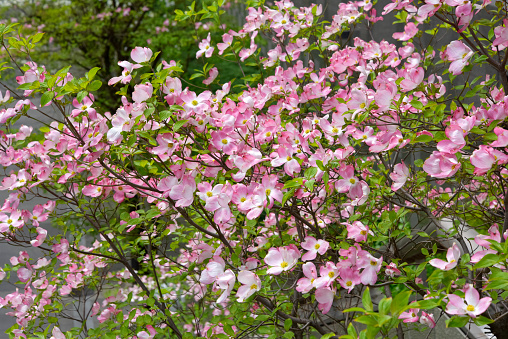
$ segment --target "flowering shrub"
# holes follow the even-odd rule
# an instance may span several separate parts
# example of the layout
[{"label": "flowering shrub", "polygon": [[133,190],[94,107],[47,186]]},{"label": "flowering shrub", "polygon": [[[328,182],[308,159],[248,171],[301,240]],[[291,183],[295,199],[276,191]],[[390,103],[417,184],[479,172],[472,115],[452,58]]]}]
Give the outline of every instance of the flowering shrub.
[{"label": "flowering shrub", "polygon": [[[67,67],[53,74],[34,61],[10,63],[13,68],[19,64],[18,91],[2,92],[2,122],[1,165],[8,170],[0,189],[11,191],[0,212],[0,232],[11,245],[39,247],[45,255],[35,259],[23,251],[3,268],[1,278],[18,278],[21,288],[0,300],[17,322],[10,332],[14,338],[51,337],[163,338],[242,338],[255,335],[271,338],[312,336],[350,338],[403,337],[406,330],[434,328],[438,315],[448,313],[447,327],[489,324],[498,338],[505,338],[507,284],[508,174],[508,131],[504,128],[508,111],[507,44],[505,9],[485,1],[396,1],[385,6],[382,15],[393,11],[406,28],[393,36],[404,44],[399,48],[389,42],[342,38],[362,21],[372,25],[381,19],[369,0],[341,4],[331,22],[322,21],[322,6],[296,7],[289,1],[276,2],[274,6],[250,7],[242,30],[225,32],[220,43],[207,34],[195,53],[205,63],[216,54],[240,67],[256,67],[259,71],[234,82],[221,83],[221,70],[210,63],[191,77],[204,79],[200,90],[181,84],[182,69],[177,61],[154,63],[157,53],[146,47],[135,47],[107,85],[125,84],[119,91],[122,105],[110,113],[98,106],[94,94],[102,85],[95,67],[82,78],[74,78]],[[194,6],[176,13],[180,20],[219,18],[223,0],[196,12]],[[3,45],[28,54],[33,38],[12,37],[13,25],[0,26]],[[43,137],[28,126],[13,127],[19,117],[38,119],[50,109],[55,120],[40,129]],[[455,31],[457,38],[439,51],[421,41],[424,34],[435,38],[445,30]],[[82,326],[67,329],[58,323],[68,304],[75,303]],[[473,69],[487,64],[501,75],[469,78]],[[40,223],[51,218],[61,233],[50,237]],[[23,209],[23,202],[34,197],[45,200],[32,210]],[[274,42],[265,55],[260,53],[259,43],[267,38]],[[442,22],[433,30],[418,29],[432,18]],[[474,20],[487,9],[492,18]],[[464,236],[465,231],[477,233],[472,240]],[[96,326],[87,326],[88,318],[96,320]],[[40,104],[30,98],[41,94]]]}]

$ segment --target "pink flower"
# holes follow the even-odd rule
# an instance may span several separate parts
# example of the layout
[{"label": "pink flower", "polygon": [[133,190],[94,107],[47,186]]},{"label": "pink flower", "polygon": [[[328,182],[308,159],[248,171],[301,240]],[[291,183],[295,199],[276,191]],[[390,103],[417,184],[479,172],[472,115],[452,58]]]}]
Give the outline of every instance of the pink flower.
[{"label": "pink flower", "polygon": [[339,269],[339,274],[340,276],[338,280],[339,283],[343,288],[348,290],[349,294],[353,288],[358,284],[362,281],[361,280],[359,272],[355,267],[344,267]]},{"label": "pink flower", "polygon": [[435,151],[434,151],[430,157],[426,160],[423,166],[424,171],[431,176],[437,178],[447,178],[452,176],[460,169],[461,165],[457,160],[456,156],[453,154]]},{"label": "pink flower", "polygon": [[392,278],[393,278],[396,274],[397,276],[401,274],[401,271],[398,269],[396,264],[392,262],[388,265],[387,266],[385,270],[386,275]]},{"label": "pink flower", "polygon": [[216,78],[218,74],[218,71],[216,67],[213,67],[209,72],[209,77],[203,81],[203,84],[208,85],[210,85]]},{"label": "pink flower", "polygon": [[212,56],[214,49],[214,47],[211,47],[211,37],[209,32],[207,38],[202,40],[199,44],[198,47],[199,47],[199,51],[196,54],[196,58],[199,58],[202,54],[203,56],[204,53],[206,58],[210,58]]},{"label": "pink flower", "polygon": [[417,322],[419,319],[418,314],[419,310],[417,309],[410,309],[409,311],[401,313],[399,317],[399,319],[404,319],[403,323],[410,323]]},{"label": "pink flower", "polygon": [[31,269],[23,267],[21,268],[19,268],[17,272],[18,277],[21,282],[25,282],[29,281],[32,276],[33,272],[32,269]]},{"label": "pink flower", "polygon": [[141,103],[147,100],[152,97],[153,91],[153,87],[150,83],[146,83],[144,84],[139,84],[134,86],[134,91],[132,94],[132,98],[135,103]]},{"label": "pink flower", "polygon": [[378,259],[374,257],[367,252],[362,250],[361,255],[358,261],[358,268],[364,268],[360,276],[362,284],[367,285],[374,285],[377,280],[377,273],[380,271],[383,260],[382,257]]},{"label": "pink flower", "polygon": [[400,163],[395,165],[394,168],[394,172],[390,174],[390,177],[393,181],[391,188],[394,191],[396,191],[402,187],[403,187],[409,175],[409,170],[407,166],[402,162]]},{"label": "pink flower", "polygon": [[464,299],[454,294],[448,294],[449,301],[446,308],[446,313],[454,315],[467,315],[474,318],[486,311],[491,304],[492,298],[486,297],[480,299],[478,291],[469,283],[465,289],[465,297]]},{"label": "pink flower", "polygon": [[503,22],[503,26],[497,26],[494,30],[495,35],[496,39],[493,41],[492,45],[492,49],[496,51],[496,49],[501,50],[505,49],[508,45],[508,19],[504,19]]},{"label": "pink flower", "polygon": [[122,72],[121,76],[112,78],[108,81],[108,85],[110,86],[120,82],[123,84],[125,84],[129,83],[132,79],[132,75],[131,73],[136,69],[142,67],[141,65],[137,64],[133,64],[127,61],[120,61],[119,60],[118,65],[125,68]]},{"label": "pink flower", "polygon": [[301,245],[303,249],[309,251],[302,256],[302,261],[306,261],[315,259],[318,252],[321,255],[325,254],[328,249],[329,245],[330,244],[326,241],[322,240],[317,240],[313,237],[309,236],[307,236],[304,241]]},{"label": "pink flower", "polygon": [[359,221],[355,221],[352,225],[350,224],[346,224],[347,226],[348,236],[346,236],[350,239],[352,239],[357,242],[366,241],[367,239],[368,234],[373,232],[369,232],[369,227],[365,225]]},{"label": "pink flower", "polygon": [[137,335],[138,339],[150,339],[154,338],[155,334],[157,333],[155,329],[151,325],[147,325],[147,330],[148,328],[149,333],[148,333],[145,331],[138,332]]},{"label": "pink flower", "polygon": [[334,280],[338,277],[339,273],[339,269],[335,264],[331,262],[327,262],[325,265],[320,267],[320,277],[316,280],[314,284],[316,288],[327,287],[331,285]]},{"label": "pink flower", "polygon": [[1,91],[0,93],[0,104],[6,103],[10,98],[10,92],[7,90],[5,93],[5,95],[2,95]]},{"label": "pink flower", "polygon": [[353,196],[362,196],[362,186],[358,178],[354,176],[354,166],[348,165],[339,169],[339,174],[344,178],[337,181],[335,185],[336,190],[341,193],[349,192]]},{"label": "pink flower", "polygon": [[131,57],[136,63],[140,63],[147,62],[152,58],[153,53],[150,48],[144,47],[135,47],[131,52]]},{"label": "pink flower", "polygon": [[296,289],[298,292],[305,293],[309,292],[314,286],[314,282],[317,278],[317,271],[315,265],[311,262],[309,262],[302,265],[302,269],[305,276],[305,277],[298,280],[297,283]]},{"label": "pink flower", "polygon": [[300,252],[293,246],[295,245],[291,245],[287,247],[271,248],[267,254],[264,259],[265,263],[272,267],[267,270],[267,274],[278,275],[284,271],[288,271],[294,267],[300,257]]},{"label": "pink flower", "polygon": [[474,151],[470,158],[470,161],[473,166],[475,166],[475,175],[482,175],[488,172],[497,161],[504,162],[508,159],[502,152],[485,145],[480,145],[479,149]]},{"label": "pink flower", "polygon": [[404,29],[404,32],[397,32],[392,35],[393,38],[398,40],[401,41],[406,41],[412,38],[417,32],[418,34],[418,29],[414,23],[410,22],[408,23],[407,23]]},{"label": "pink flower", "polygon": [[238,281],[243,285],[238,288],[237,295],[237,302],[243,302],[249,297],[257,291],[259,291],[261,287],[261,282],[258,276],[251,271],[243,270],[238,275]]},{"label": "pink flower", "polygon": [[462,73],[463,68],[468,65],[468,61],[474,54],[472,50],[460,41],[455,41],[451,42],[447,47],[445,52],[445,56],[447,60],[452,61],[451,66],[450,64],[449,70],[453,75],[457,75]]},{"label": "pink flower", "polygon": [[65,335],[63,334],[59,328],[55,326],[52,331],[52,335],[54,335],[49,339],[66,339]]},{"label": "pink flower", "polygon": [[333,303],[333,300],[335,295],[335,291],[327,287],[323,288],[320,288],[316,290],[315,295],[316,300],[318,303],[318,309],[322,311],[323,315],[324,314],[328,313]]},{"label": "pink flower", "polygon": [[447,271],[452,269],[456,267],[458,260],[460,257],[460,250],[456,243],[455,243],[448,250],[446,256],[448,261],[446,262],[440,259],[433,259],[429,261],[429,264],[433,266],[442,270]]},{"label": "pink flower", "polygon": [[426,325],[431,328],[434,328],[436,325],[435,319],[433,314],[426,313],[425,311],[422,311],[422,315],[420,317],[420,323],[424,325]]}]

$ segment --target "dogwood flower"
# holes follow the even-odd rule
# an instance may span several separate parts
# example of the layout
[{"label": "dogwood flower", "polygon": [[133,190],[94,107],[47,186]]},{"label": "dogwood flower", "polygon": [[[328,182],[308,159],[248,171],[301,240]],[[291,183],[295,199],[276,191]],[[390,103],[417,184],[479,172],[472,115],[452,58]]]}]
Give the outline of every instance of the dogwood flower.
[{"label": "dogwood flower", "polygon": [[399,317],[399,319],[404,319],[403,321],[404,323],[408,323],[417,322],[419,319],[418,315],[419,311],[418,309],[410,309],[409,311],[401,313]]},{"label": "dogwood flower", "polygon": [[268,253],[264,259],[265,263],[272,267],[267,270],[267,274],[279,275],[281,272],[290,270],[295,266],[297,262],[300,257],[300,253],[293,244],[287,247],[271,248]]},{"label": "dogwood flower", "polygon": [[322,240],[317,240],[313,237],[309,236],[307,236],[304,241],[301,245],[303,249],[307,250],[309,251],[302,256],[302,261],[306,261],[315,259],[318,252],[321,255],[325,254],[328,249],[329,245],[330,244],[326,241]]},{"label": "dogwood flower", "polygon": [[211,37],[209,32],[207,38],[202,40],[199,44],[198,47],[199,47],[199,51],[196,54],[196,58],[199,58],[202,54],[203,56],[204,53],[206,58],[210,58],[212,56],[214,49],[214,47],[211,47]]},{"label": "dogwood flower", "polygon": [[433,259],[429,261],[429,264],[433,266],[442,270],[447,271],[452,269],[455,268],[458,262],[457,262],[460,257],[460,250],[456,243],[455,243],[448,249],[446,257],[448,261],[447,262],[443,260],[439,259]]},{"label": "dogwood flower", "polygon": [[420,323],[424,325],[426,325],[430,328],[434,328],[436,325],[435,319],[433,314],[426,313],[425,311],[422,311],[422,315],[420,317]]},{"label": "dogwood flower", "polygon": [[445,310],[448,314],[457,315],[467,315],[474,318],[486,311],[491,304],[492,298],[486,297],[480,299],[478,291],[469,283],[465,289],[465,298],[462,298],[457,295],[453,294],[448,294],[449,301],[447,305]]},{"label": "dogwood flower", "polygon": [[244,301],[253,294],[257,291],[259,291],[261,287],[261,282],[259,277],[254,273],[250,271],[244,270],[238,274],[238,281],[243,285],[238,288],[237,294],[237,301],[242,302]]}]

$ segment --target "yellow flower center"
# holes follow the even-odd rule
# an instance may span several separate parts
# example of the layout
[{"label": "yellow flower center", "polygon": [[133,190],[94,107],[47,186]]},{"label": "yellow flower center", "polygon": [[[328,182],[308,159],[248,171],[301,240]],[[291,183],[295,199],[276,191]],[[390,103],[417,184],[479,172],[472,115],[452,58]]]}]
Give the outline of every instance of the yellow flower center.
[{"label": "yellow flower center", "polygon": [[222,139],[222,143],[226,145],[228,143],[227,139]]},{"label": "yellow flower center", "polygon": [[88,107],[84,105],[80,108],[83,110],[86,110],[87,108]]},{"label": "yellow flower center", "polygon": [[212,197],[213,195],[213,193],[209,191],[205,194],[209,197]]},{"label": "yellow flower center", "polygon": [[34,219],[32,220],[37,220],[39,218],[36,216],[31,217]]},{"label": "yellow flower center", "polygon": [[349,180],[351,184],[355,184],[356,180],[353,178],[352,178]]},{"label": "yellow flower center", "polygon": [[265,191],[266,195],[270,195],[271,194],[271,190],[270,189],[266,189]]},{"label": "yellow flower center", "polygon": [[198,123],[198,125],[203,125],[204,123],[203,119],[202,121],[201,119]]},{"label": "yellow flower center", "polygon": [[370,260],[370,264],[373,266],[376,266],[377,264],[377,262],[372,260],[371,262]]},{"label": "yellow flower center", "polygon": [[271,136],[271,132],[267,132],[265,135],[267,136],[265,137],[270,137]]},{"label": "yellow flower center", "polygon": [[305,131],[306,134],[310,133],[310,131],[311,130],[307,129]]},{"label": "yellow flower center", "polygon": [[195,105],[199,105],[198,104],[197,100],[193,100],[192,103],[192,105],[197,106]]},{"label": "yellow flower center", "polygon": [[8,219],[7,222],[9,224],[10,224],[14,221],[12,219]]},{"label": "yellow flower center", "polygon": [[281,22],[282,24],[286,24],[288,22],[286,20],[282,20]]},{"label": "yellow flower center", "polygon": [[288,267],[290,265],[286,262],[284,260],[281,264],[281,267],[284,268]]},{"label": "yellow flower center", "polygon": [[337,128],[333,128],[332,131],[332,133],[338,133],[339,130]]},{"label": "yellow flower center", "polygon": [[250,288],[251,289],[253,290],[258,288],[256,284],[252,284]]},{"label": "yellow flower center", "polygon": [[332,271],[331,270],[328,274],[329,277],[332,278],[335,276],[334,272]]},{"label": "yellow flower center", "polygon": [[173,93],[175,92],[175,89],[171,88],[173,89],[170,89],[170,92]]},{"label": "yellow flower center", "polygon": [[468,312],[472,312],[475,311],[475,307],[472,305],[468,305],[466,309],[467,309]]},{"label": "yellow flower center", "polygon": [[314,247],[317,251],[320,247],[320,244],[318,243],[316,243]]},{"label": "yellow flower center", "polygon": [[365,103],[361,103],[360,106],[361,109],[365,108],[366,104],[365,106]]},{"label": "yellow flower center", "polygon": [[288,161],[292,160],[291,159],[290,155],[289,157],[288,155],[286,159],[288,160],[286,161]]},{"label": "yellow flower center", "polygon": [[243,196],[240,200],[241,202],[245,202],[247,199],[244,197]]},{"label": "yellow flower center", "polygon": [[352,286],[352,282],[351,281],[347,281],[346,284],[348,287]]},{"label": "yellow flower center", "polygon": [[367,231],[363,230],[359,233],[362,235],[366,235],[367,233]]}]

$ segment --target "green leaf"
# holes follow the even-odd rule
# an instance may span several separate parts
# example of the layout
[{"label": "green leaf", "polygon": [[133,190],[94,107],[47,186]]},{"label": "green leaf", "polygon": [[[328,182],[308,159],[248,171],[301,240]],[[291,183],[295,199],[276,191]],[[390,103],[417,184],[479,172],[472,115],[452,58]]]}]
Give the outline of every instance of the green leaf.
[{"label": "green leaf", "polygon": [[359,307],[352,307],[354,308],[349,308],[343,311],[344,313],[351,312],[360,312],[364,313],[368,312],[364,309]]},{"label": "green leaf", "polygon": [[403,312],[408,304],[409,300],[409,296],[410,297],[412,292],[410,291],[402,291],[404,292],[400,292],[394,297],[392,302],[390,308],[392,314],[399,314]]},{"label": "green leaf", "polygon": [[356,329],[355,329],[353,324],[351,323],[350,322],[347,328],[347,333],[351,336],[356,339],[358,337]]},{"label": "green leaf", "polygon": [[421,159],[417,159],[414,161],[414,165],[418,167],[422,167],[424,163],[425,162]]},{"label": "green leaf", "polygon": [[284,329],[287,331],[289,331],[290,327],[291,329],[292,324],[292,320],[289,318],[285,320],[284,323]]},{"label": "green leaf", "polygon": [[84,98],[85,97],[89,94],[88,93],[87,91],[80,91],[77,95],[77,96],[76,100],[77,98],[78,103],[81,103]]},{"label": "green leaf", "polygon": [[88,84],[87,89],[90,93],[91,92],[99,90],[102,85],[102,82],[99,80],[95,80]]},{"label": "green leaf", "polygon": [[320,170],[325,171],[326,169],[322,161],[320,160],[316,160],[316,164]]},{"label": "green leaf", "polygon": [[413,99],[410,103],[413,107],[420,110],[423,109],[424,105],[419,101],[415,99]]},{"label": "green leaf", "polygon": [[476,126],[474,127],[469,131],[472,133],[479,134],[481,135],[486,134],[486,131],[483,130]]},{"label": "green leaf", "polygon": [[427,299],[423,300],[417,301],[416,305],[415,303],[415,308],[424,309],[432,309],[436,307],[440,304],[440,302],[439,300],[431,299]]},{"label": "green leaf", "polygon": [[231,326],[227,324],[224,324],[223,328],[224,332],[225,332],[229,335],[233,337],[235,336],[235,333]]},{"label": "green leaf", "polygon": [[421,134],[423,135],[420,135],[416,138],[414,140],[415,143],[427,143],[432,141],[433,139],[433,137],[426,134]]},{"label": "green leaf", "polygon": [[492,266],[498,263],[502,260],[500,256],[495,254],[486,254],[474,267],[475,269],[480,268],[482,268]]},{"label": "green leaf", "polygon": [[486,290],[499,289],[508,290],[508,281],[504,280],[497,280],[490,282],[485,288]]},{"label": "green leaf", "polygon": [[336,335],[335,333],[328,333],[322,336],[321,335],[321,339],[328,339]]},{"label": "green leaf", "polygon": [[317,171],[318,169],[314,167],[310,167],[305,171],[304,176],[307,180],[314,178],[317,173]]},{"label": "green leaf", "polygon": [[297,187],[301,186],[303,182],[303,178],[295,178],[289,181],[284,184],[283,189]]},{"label": "green leaf", "polygon": [[32,37],[32,43],[36,43],[40,41],[42,38],[44,34],[45,33],[40,32],[42,33],[38,33],[33,36]]},{"label": "green leaf", "polygon": [[377,318],[372,315],[364,315],[354,319],[357,322],[370,326],[379,326],[379,322]]},{"label": "green leaf", "polygon": [[41,107],[43,107],[47,104],[54,98],[55,94],[53,91],[48,91],[43,94],[41,98]]},{"label": "green leaf", "polygon": [[470,318],[468,317],[462,317],[454,316],[451,318],[446,320],[446,326],[447,328],[454,327],[462,327],[466,325],[469,321]]},{"label": "green leaf", "polygon": [[295,190],[295,188],[293,188],[291,189],[283,195],[282,206],[284,206],[287,200],[291,198],[292,197],[293,197]]},{"label": "green leaf", "polygon": [[388,314],[390,310],[390,307],[392,302],[392,298],[383,298],[379,303],[378,307],[381,314]]},{"label": "green leaf", "polygon": [[367,311],[373,311],[373,305],[370,294],[370,289],[367,287],[362,296],[362,303],[364,307]]},{"label": "green leaf", "polygon": [[86,74],[86,78],[90,81],[92,81],[94,78],[96,74],[100,69],[99,67],[95,67],[93,68]]},{"label": "green leaf", "polygon": [[479,316],[479,317],[473,319],[474,323],[478,326],[481,326],[493,323],[494,322],[493,320],[483,316]]},{"label": "green leaf", "polygon": [[165,120],[171,117],[172,116],[172,112],[167,110],[159,112],[160,121],[161,120]]},{"label": "green leaf", "polygon": [[187,122],[189,121],[187,120],[180,120],[176,122],[173,126],[173,131],[176,132]]}]

